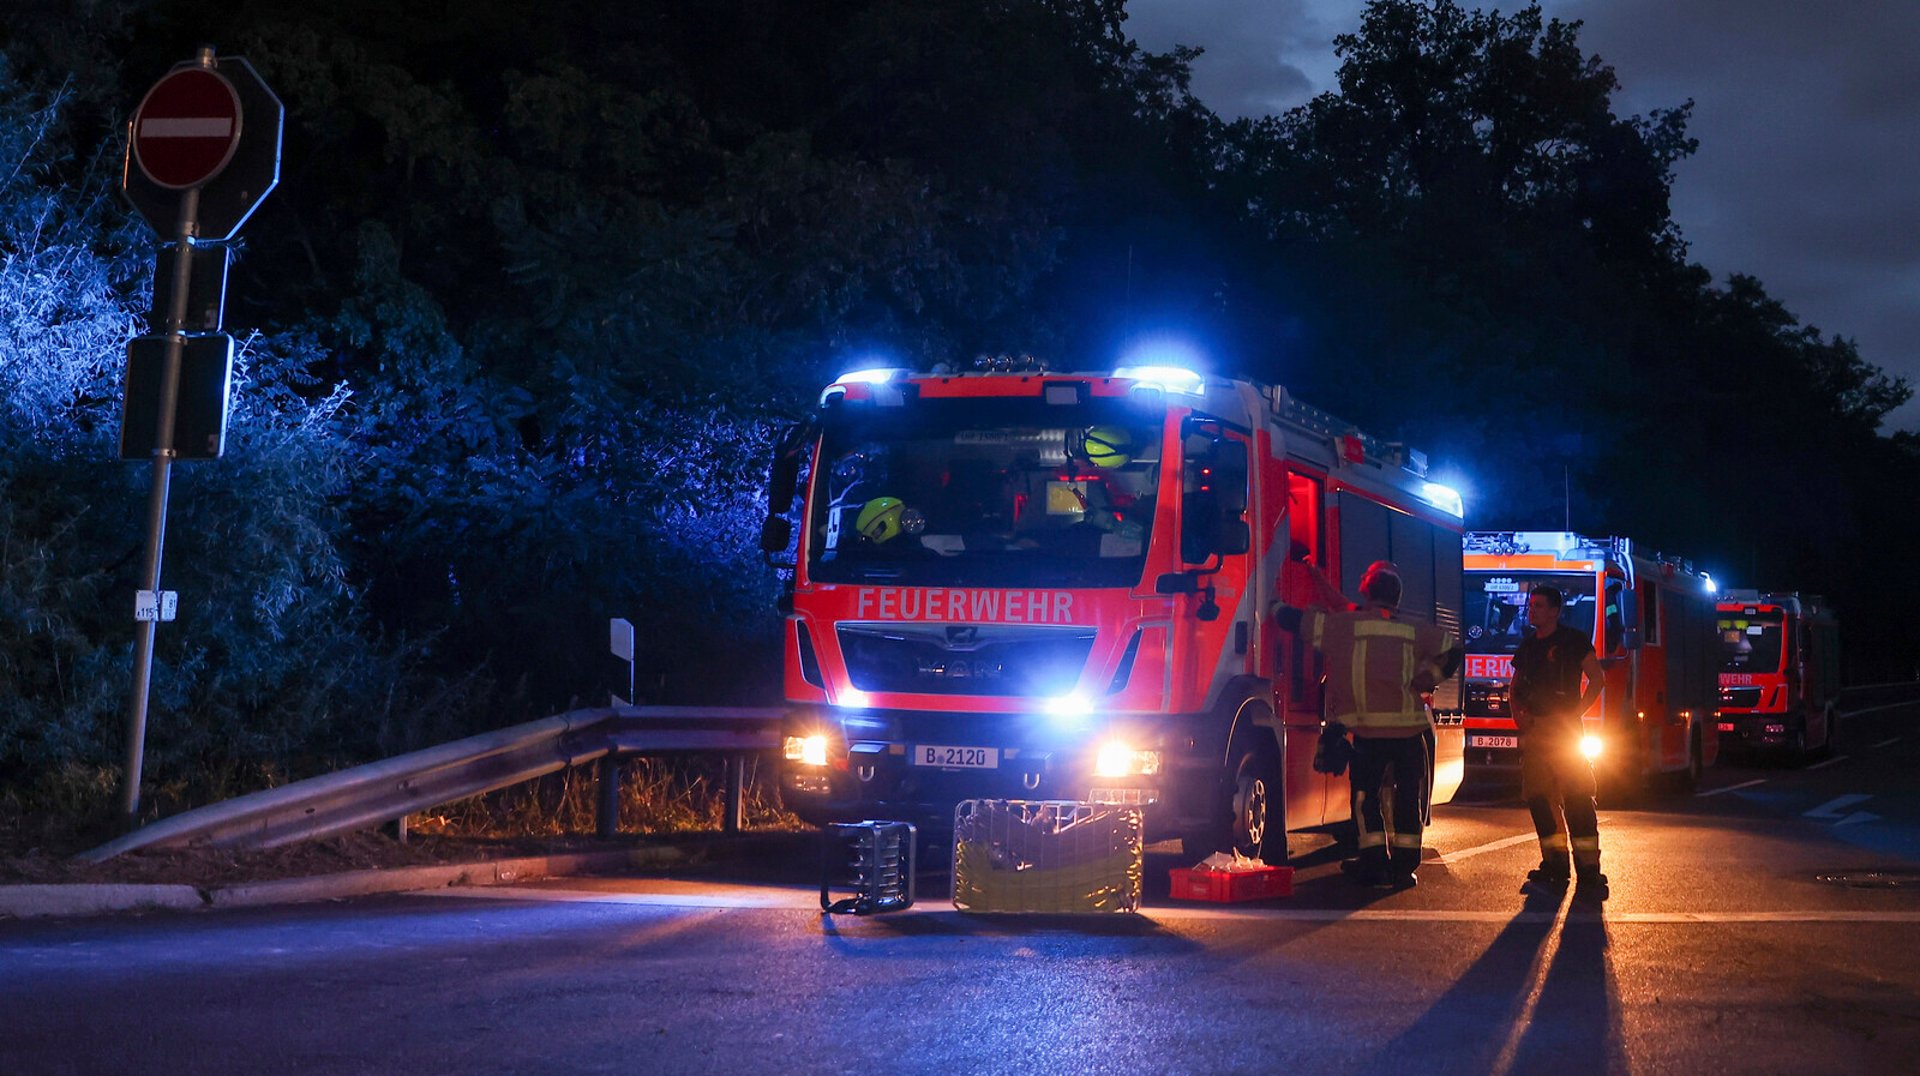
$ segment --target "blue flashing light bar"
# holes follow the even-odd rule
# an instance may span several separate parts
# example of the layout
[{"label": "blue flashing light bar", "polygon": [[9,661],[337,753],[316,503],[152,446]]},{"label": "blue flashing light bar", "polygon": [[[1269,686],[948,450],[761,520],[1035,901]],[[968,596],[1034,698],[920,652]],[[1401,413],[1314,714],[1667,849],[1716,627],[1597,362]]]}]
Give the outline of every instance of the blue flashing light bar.
[{"label": "blue flashing light bar", "polygon": [[1163,392],[1197,395],[1203,393],[1204,379],[1202,375],[1188,368],[1173,366],[1124,366],[1116,369],[1114,374],[1116,378],[1131,379],[1150,386],[1160,388]]},{"label": "blue flashing light bar", "polygon": [[1423,496],[1432,504],[1458,518],[1464,518],[1464,504],[1461,494],[1450,487],[1435,482],[1425,482],[1423,486]]},{"label": "blue flashing light bar", "polygon": [[835,379],[834,384],[885,384],[891,381],[896,375],[908,372],[896,367],[874,367],[851,371],[841,375]]}]

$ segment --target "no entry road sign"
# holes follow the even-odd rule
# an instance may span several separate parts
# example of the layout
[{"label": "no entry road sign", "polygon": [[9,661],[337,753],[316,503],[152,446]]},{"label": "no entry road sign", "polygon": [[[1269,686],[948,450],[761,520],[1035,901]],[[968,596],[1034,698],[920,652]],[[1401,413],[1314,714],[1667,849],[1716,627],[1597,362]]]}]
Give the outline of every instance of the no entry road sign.
[{"label": "no entry road sign", "polygon": [[127,198],[158,233],[171,238],[177,234],[180,212],[189,192],[198,191],[194,239],[202,244],[230,241],[278,183],[284,106],[245,59],[235,56],[215,58],[209,46],[200,58],[180,65],[153,86],[130,122],[122,182]]},{"label": "no entry road sign", "polygon": [[158,186],[174,190],[200,186],[220,173],[232,158],[242,135],[242,113],[239,97],[230,81],[212,69],[192,67],[177,70],[160,79],[149,91],[136,112],[132,132],[133,155],[143,173]]}]

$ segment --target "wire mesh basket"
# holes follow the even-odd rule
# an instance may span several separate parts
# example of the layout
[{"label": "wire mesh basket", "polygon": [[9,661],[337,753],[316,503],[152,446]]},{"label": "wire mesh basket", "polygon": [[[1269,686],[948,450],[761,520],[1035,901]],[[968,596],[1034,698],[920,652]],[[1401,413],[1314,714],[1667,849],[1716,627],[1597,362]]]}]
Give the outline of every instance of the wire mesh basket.
[{"label": "wire mesh basket", "polygon": [[[869,820],[858,823],[829,825],[821,832],[821,867],[820,902],[823,912],[862,915],[907,909],[915,902],[916,827],[906,822]],[[845,897],[835,895],[841,889],[852,891]]]},{"label": "wire mesh basket", "polygon": [[961,911],[1071,913],[1137,912],[1140,903],[1143,871],[1143,824],[1139,808],[1068,801],[966,800],[956,806],[953,846],[953,902]]}]

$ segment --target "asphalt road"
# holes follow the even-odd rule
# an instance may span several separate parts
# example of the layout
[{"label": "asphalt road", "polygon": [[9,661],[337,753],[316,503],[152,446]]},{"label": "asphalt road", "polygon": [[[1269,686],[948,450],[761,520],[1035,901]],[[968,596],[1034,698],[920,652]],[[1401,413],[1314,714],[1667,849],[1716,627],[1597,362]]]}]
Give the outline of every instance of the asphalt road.
[{"label": "asphalt road", "polygon": [[1811,767],[1729,765],[1711,770],[1703,792],[1602,811],[1602,840],[1614,895],[1600,911],[1522,894],[1518,882],[1537,857],[1524,812],[1505,787],[1479,787],[1436,813],[1418,889],[1382,894],[1350,886],[1324,833],[1301,838],[1295,896],[1256,907],[1168,902],[1164,868],[1182,865],[1172,853],[1149,855],[1149,904],[1138,917],[968,916],[928,891],[912,911],[864,918],[819,914],[808,853],[666,877],[587,879],[248,911],[0,924],[0,1072],[749,1072],[1354,1071],[1407,1066],[1438,1072],[1891,1072],[1920,1065],[1920,757],[1920,707],[1856,718],[1844,755]]}]

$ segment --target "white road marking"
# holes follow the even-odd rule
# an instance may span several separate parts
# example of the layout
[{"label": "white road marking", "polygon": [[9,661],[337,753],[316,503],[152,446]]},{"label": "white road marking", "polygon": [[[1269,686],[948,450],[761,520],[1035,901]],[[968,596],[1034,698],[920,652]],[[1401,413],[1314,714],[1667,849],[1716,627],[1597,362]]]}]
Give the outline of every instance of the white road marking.
[{"label": "white road marking", "polygon": [[1435,858],[1439,863],[1448,864],[1482,854],[1499,850],[1519,844],[1538,840],[1537,835],[1533,833],[1525,833],[1457,851],[1438,853]]},{"label": "white road marking", "polygon": [[[1196,905],[1175,907],[1149,907],[1139,914],[1146,921],[1222,918],[1321,923],[1554,923],[1564,910],[1472,909],[1341,909],[1217,907]],[[820,916],[815,893],[799,890],[772,889],[755,895],[737,891],[714,895],[565,890],[505,886],[445,888],[417,891],[410,896],[475,898],[540,902],[595,903],[673,907],[689,909],[794,910]],[[1573,919],[1599,919],[1618,924],[1737,924],[1797,922],[1903,924],[1920,924],[1920,911],[1800,910],[1630,912],[1590,909],[1575,904],[1568,915]],[[923,915],[966,916],[943,900],[926,902],[888,917]],[[834,920],[842,924],[859,921],[859,917],[845,916]],[[1036,914],[1032,921],[1044,925],[1051,917]]]},{"label": "white road marking", "polygon": [[570,903],[601,903],[701,909],[797,909],[818,911],[817,892],[775,889],[752,893],[733,890],[711,893],[675,892],[669,893],[555,889],[509,886],[469,886],[417,891],[406,894],[413,896],[444,896]]},{"label": "white road marking", "polygon": [[1912,706],[1920,704],[1920,700],[1911,700],[1900,702],[1856,710],[1845,711],[1838,716],[1844,718],[1891,709]]},{"label": "white road marking", "polygon": [[1842,817],[1846,808],[1873,798],[1868,794],[1848,794],[1836,798],[1803,813],[1803,817],[1822,819],[1837,819]]},{"label": "white road marking", "polygon": [[1707,791],[1696,793],[1696,798],[1700,798],[1717,795],[1766,783],[1766,779],[1754,779],[1748,781]]},{"label": "white road marking", "polygon": [[1900,742],[1902,737],[1897,736],[1872,745],[1869,750],[1877,750],[1894,744]]},{"label": "white road marking", "polygon": [[1806,770],[1814,770],[1837,764],[1838,763],[1846,760],[1851,756],[1845,755],[1837,755],[1820,762],[1807,766]]}]

